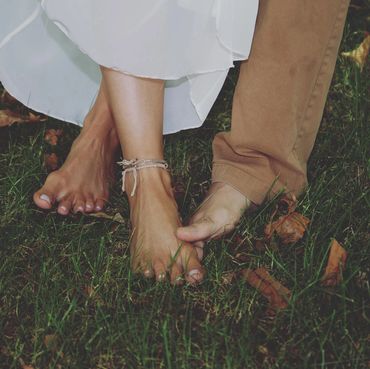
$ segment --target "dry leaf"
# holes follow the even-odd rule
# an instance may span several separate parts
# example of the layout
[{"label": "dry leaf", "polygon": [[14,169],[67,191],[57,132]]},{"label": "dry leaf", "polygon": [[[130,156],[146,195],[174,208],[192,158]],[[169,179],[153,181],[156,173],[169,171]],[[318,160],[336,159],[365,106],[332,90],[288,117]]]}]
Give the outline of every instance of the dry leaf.
[{"label": "dry leaf", "polygon": [[51,335],[46,335],[44,338],[44,343],[46,347],[49,351],[53,351],[53,352],[57,351],[59,344],[59,337],[55,334],[49,334]]},{"label": "dry leaf", "polygon": [[249,262],[251,258],[249,253],[244,252],[238,252],[240,253],[236,253],[236,254],[233,258],[236,263],[241,264]]},{"label": "dry leaf", "polygon": [[270,310],[274,311],[286,308],[288,306],[288,302],[291,296],[290,290],[285,287],[279,282],[274,279],[268,272],[265,268],[262,267],[255,270],[247,269],[243,270],[242,273],[247,282],[261,292],[263,296],[267,298],[269,302]]},{"label": "dry leaf", "polygon": [[277,205],[278,210],[285,213],[285,214],[289,214],[294,212],[297,206],[297,201],[296,196],[287,194],[282,197]]},{"label": "dry leaf", "polygon": [[83,287],[83,292],[86,297],[91,299],[92,300],[101,304],[103,304],[104,300],[101,297],[96,291],[94,287],[90,285]]},{"label": "dry leaf", "polygon": [[333,239],[331,243],[329,257],[327,266],[323,277],[321,283],[324,286],[334,286],[339,284],[342,280],[342,271],[344,270],[347,257],[347,253],[343,247],[334,239]]},{"label": "dry leaf", "polygon": [[91,217],[106,219],[114,221],[122,224],[126,224],[126,222],[125,220],[120,213],[116,213],[115,215],[110,215],[103,212],[95,212],[97,213],[92,213],[84,214]]},{"label": "dry leaf", "polygon": [[22,369],[33,369],[35,368],[31,365],[29,365],[25,364],[24,360],[21,358],[19,358],[19,362]]},{"label": "dry leaf", "polygon": [[11,125],[15,123],[37,122],[39,122],[47,120],[47,118],[40,116],[34,114],[30,112],[28,115],[22,115],[18,113],[12,111],[8,109],[4,109],[6,110],[0,110],[0,127],[10,126]]},{"label": "dry leaf", "polygon": [[52,154],[45,154],[44,157],[44,164],[48,172],[50,172],[55,170],[59,168],[58,159],[57,155],[54,153],[50,153]]},{"label": "dry leaf", "polygon": [[19,103],[18,100],[17,100],[5,90],[4,89],[0,95],[0,104],[7,105],[11,105]]},{"label": "dry leaf", "polygon": [[63,130],[61,129],[50,129],[46,131],[45,134],[44,138],[46,142],[53,146],[57,145],[59,137],[61,137],[63,133]]},{"label": "dry leaf", "polygon": [[288,244],[296,242],[302,238],[306,230],[310,220],[301,214],[297,212],[293,212],[291,213],[280,217],[275,221],[268,224],[265,228],[265,237],[270,240],[275,232],[281,239],[283,244]]},{"label": "dry leaf", "polygon": [[355,49],[351,51],[347,52],[342,52],[341,55],[345,57],[349,58],[356,62],[360,69],[362,71],[364,67],[369,53],[370,47],[370,34],[366,34],[365,38],[361,44]]},{"label": "dry leaf", "polygon": [[234,272],[226,272],[222,274],[221,279],[222,285],[230,285],[236,278],[237,274]]}]

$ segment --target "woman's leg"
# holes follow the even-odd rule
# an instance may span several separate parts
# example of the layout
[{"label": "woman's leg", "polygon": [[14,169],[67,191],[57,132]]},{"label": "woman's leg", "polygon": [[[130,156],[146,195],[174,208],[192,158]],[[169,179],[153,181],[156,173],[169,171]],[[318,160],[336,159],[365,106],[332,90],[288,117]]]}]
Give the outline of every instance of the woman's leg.
[{"label": "woman's leg", "polygon": [[87,212],[100,211],[103,207],[108,198],[109,187],[112,176],[114,158],[119,148],[119,142],[107,99],[106,89],[103,82],[93,107],[87,116],[80,134],[73,144],[70,152],[62,167],[48,176],[44,185],[34,195],[34,201],[40,208],[50,209],[55,202],[59,202],[57,210],[59,214],[66,215],[71,211],[76,212]]},{"label": "woman's leg", "polygon": [[[175,236],[176,229],[180,224],[177,207],[172,191],[170,173],[160,168],[144,168],[138,172],[138,184],[134,196],[130,196],[134,183],[132,173],[127,173],[126,188],[131,210],[131,220],[133,228],[133,233],[131,242],[132,264],[135,271],[140,271],[146,276],[150,277],[154,275],[157,280],[164,280],[168,271],[172,283],[178,283],[183,272],[187,281],[194,284],[203,278],[203,271],[198,259],[196,249],[188,243],[180,241]],[[164,82],[159,80],[140,78],[120,73],[106,68],[102,68],[103,79],[106,84],[110,106],[113,115],[123,154],[125,160],[140,159],[163,159],[163,120]]]}]

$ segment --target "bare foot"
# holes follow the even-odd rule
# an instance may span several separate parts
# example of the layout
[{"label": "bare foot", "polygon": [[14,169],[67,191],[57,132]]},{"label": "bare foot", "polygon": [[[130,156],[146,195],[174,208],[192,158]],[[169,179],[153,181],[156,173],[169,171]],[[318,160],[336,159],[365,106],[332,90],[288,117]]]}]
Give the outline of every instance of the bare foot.
[{"label": "bare foot", "polygon": [[251,205],[251,202],[242,194],[231,186],[225,183],[217,182],[212,184],[207,197],[200,206],[191,219],[188,227],[180,227],[176,233],[178,238],[184,241],[191,242],[201,251],[205,242],[211,239],[219,238],[233,230],[238,223],[245,210]]},{"label": "bare foot", "polygon": [[64,164],[60,169],[49,174],[43,187],[34,194],[33,198],[36,205],[43,209],[50,209],[56,203],[58,203],[57,212],[62,215],[66,215],[70,212],[92,212],[102,210],[109,195],[110,182],[113,177],[113,166],[115,154],[119,144],[117,136],[109,110],[104,111],[100,110],[98,115],[93,109],[86,117],[82,131],[73,144],[70,152]]},{"label": "bare foot", "polygon": [[191,244],[179,240],[176,236],[176,230],[181,224],[176,203],[172,192],[170,175],[166,170],[155,168],[146,168],[138,171],[138,183],[135,195],[130,196],[133,184],[133,174],[127,176],[126,188],[131,210],[130,216],[133,229],[131,244],[132,266],[134,271],[143,273],[147,277],[155,277],[158,282],[166,279],[168,275],[172,284],[181,284],[183,275],[186,281],[194,285],[203,279],[204,273],[195,249]]}]

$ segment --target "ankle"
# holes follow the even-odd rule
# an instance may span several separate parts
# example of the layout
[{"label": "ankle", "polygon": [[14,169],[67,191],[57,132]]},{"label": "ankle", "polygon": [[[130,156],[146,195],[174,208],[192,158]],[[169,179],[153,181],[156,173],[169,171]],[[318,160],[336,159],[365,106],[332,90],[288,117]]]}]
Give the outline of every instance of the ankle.
[{"label": "ankle", "polygon": [[172,197],[171,177],[169,172],[162,168],[152,168],[147,168],[137,171],[136,187],[135,182],[134,173],[130,172],[126,173],[124,189],[130,201],[134,202],[136,198],[141,197],[144,195],[155,196],[163,196]]}]

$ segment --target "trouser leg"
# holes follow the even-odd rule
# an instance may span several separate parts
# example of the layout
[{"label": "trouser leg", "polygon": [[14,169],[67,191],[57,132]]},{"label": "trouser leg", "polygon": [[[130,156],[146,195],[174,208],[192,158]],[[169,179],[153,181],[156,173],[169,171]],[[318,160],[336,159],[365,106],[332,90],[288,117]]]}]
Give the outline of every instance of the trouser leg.
[{"label": "trouser leg", "polygon": [[242,63],[233,103],[231,131],[217,134],[213,143],[214,159],[212,177],[213,182],[226,182],[241,192],[256,204],[260,204],[268,193],[272,194],[283,189],[297,196],[307,184],[306,166],[317,134],[334,69],[349,3],[349,0],[260,0],[260,7],[252,49],[248,61]]}]

